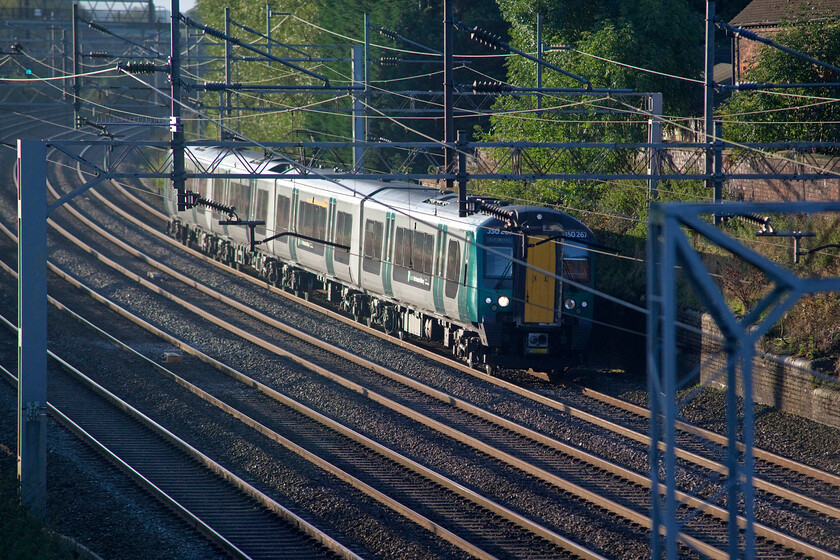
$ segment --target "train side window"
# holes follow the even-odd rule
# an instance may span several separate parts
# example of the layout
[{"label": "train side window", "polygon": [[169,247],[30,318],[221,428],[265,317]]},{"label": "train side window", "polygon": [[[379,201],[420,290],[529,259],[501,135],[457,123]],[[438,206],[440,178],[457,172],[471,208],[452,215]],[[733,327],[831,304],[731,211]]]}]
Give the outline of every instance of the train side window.
[{"label": "train side window", "polygon": [[434,235],[427,234],[422,232],[405,228],[397,228],[395,238],[393,279],[398,282],[428,290],[431,286],[431,276],[434,257]]},{"label": "train side window", "polygon": [[447,253],[445,295],[449,298],[454,298],[457,294],[459,282],[459,275],[461,259],[461,252],[459,243],[455,240],[449,240]]},{"label": "train side window", "polygon": [[250,185],[237,181],[231,181],[229,187],[229,204],[234,207],[237,215],[246,219],[249,214],[250,208]]},{"label": "train side window", "polygon": [[434,249],[434,236],[417,231],[414,231],[414,243],[412,255],[412,269],[427,274],[432,274],[432,269]]},{"label": "train side window", "polygon": [[213,191],[212,200],[216,202],[221,202],[225,200],[226,193],[225,192],[225,179],[222,177],[217,177],[212,180],[213,182]]},{"label": "train side window", "polygon": [[[302,201],[299,206],[298,225],[298,232],[304,235],[317,240],[325,240],[327,208],[319,205]],[[299,247],[322,256],[324,251],[324,245],[321,243],[301,239],[298,244]]]},{"label": "train side window", "polygon": [[[265,190],[259,190],[258,188],[255,213],[255,220],[267,221],[269,192]],[[265,235],[266,231],[266,224],[262,225],[256,226],[255,231],[256,234]]]},{"label": "train side window", "polygon": [[396,227],[395,237],[393,263],[395,266],[408,267],[410,258],[410,246],[408,242],[408,236],[405,235],[406,231],[406,228]]},{"label": "train side window", "polygon": [[[278,195],[277,200],[275,219],[275,234],[288,231],[288,226],[290,218],[290,198],[286,196]],[[288,243],[288,237],[284,236],[277,239],[276,241],[283,243]]]},{"label": "train side window", "polygon": [[367,272],[374,274],[380,274],[384,224],[370,219],[365,222],[365,234],[363,246],[363,269]]},{"label": "train side window", "polygon": [[[351,245],[352,229],[352,214],[338,211],[336,218],[335,243],[349,247]],[[349,251],[344,249],[336,248],[334,254],[334,260],[339,263],[348,264],[350,255]]]},{"label": "train side window", "polygon": [[444,250],[446,246],[446,235],[443,231],[438,231],[436,245],[436,249],[434,269],[434,276],[438,278],[443,278],[444,273],[445,255]]}]

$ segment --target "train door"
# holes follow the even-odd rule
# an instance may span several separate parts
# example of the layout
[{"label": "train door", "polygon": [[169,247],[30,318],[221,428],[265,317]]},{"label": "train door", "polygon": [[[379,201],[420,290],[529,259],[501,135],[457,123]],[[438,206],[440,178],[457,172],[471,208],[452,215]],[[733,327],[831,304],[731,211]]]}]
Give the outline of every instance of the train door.
[{"label": "train door", "polygon": [[[290,207],[290,212],[289,231],[297,233],[297,225],[298,204],[300,196],[299,190],[297,187],[293,187],[292,192],[292,197]],[[289,249],[292,262],[297,262],[297,245],[296,238],[292,237],[289,242]]]},{"label": "train door", "polygon": [[547,236],[527,237],[527,252],[526,261],[528,265],[525,270],[525,298],[524,321],[528,323],[554,323],[557,293],[555,276],[557,267],[557,257],[556,252],[558,245],[552,241],[547,241]]}]

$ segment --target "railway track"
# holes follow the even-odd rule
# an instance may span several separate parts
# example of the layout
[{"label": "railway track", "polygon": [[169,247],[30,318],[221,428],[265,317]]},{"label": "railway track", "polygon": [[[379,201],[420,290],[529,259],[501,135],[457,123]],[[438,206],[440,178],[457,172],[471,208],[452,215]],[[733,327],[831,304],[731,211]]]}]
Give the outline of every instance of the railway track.
[{"label": "railway track", "polygon": [[[565,453],[569,454],[565,459],[577,476],[582,468],[576,461],[582,461],[582,451],[564,444],[530,428],[508,425],[491,410],[482,410],[450,394],[440,394],[437,389],[422,389],[416,383],[396,382],[393,376],[386,382],[381,381],[384,370],[379,364],[370,369],[349,372],[344,367],[340,374],[331,374],[331,382],[337,383],[348,376],[363,379],[364,383],[344,384],[348,389],[375,399],[379,405],[392,400],[391,408],[408,417],[425,407],[424,421],[418,415],[413,421],[422,423],[429,428],[438,430],[462,444],[467,443],[480,453],[492,456],[495,461],[507,462],[507,469],[513,468],[522,472],[528,477],[535,477],[552,490],[540,489],[541,495],[530,487],[529,496],[539,495],[547,503],[557,498],[556,492],[577,494],[575,500],[584,500],[587,492],[598,493],[581,485],[575,486],[562,476],[555,474],[563,468],[557,464],[545,465]],[[620,474],[621,470],[597,457],[589,459],[589,467],[599,471],[607,467],[612,471],[600,483],[601,487],[608,489],[618,484],[616,477],[624,477],[626,495],[615,501],[635,502],[635,506],[643,511],[645,500],[649,498],[649,490],[636,491],[632,498],[633,486],[643,486],[646,475],[638,475],[631,472]],[[596,425],[600,431],[606,427],[587,418],[584,412],[559,402],[541,402],[547,397],[523,395],[520,391],[519,396],[530,400],[530,408],[536,402],[548,412],[537,411],[537,416],[546,416],[559,409],[571,416]],[[495,387],[485,390],[490,402],[495,405],[503,399],[510,400],[510,388],[502,386],[501,380],[479,378],[481,384],[494,383]],[[720,530],[710,526],[696,529],[700,537],[710,538],[713,545],[706,553],[715,557],[714,545],[719,544],[725,533],[715,533]],[[644,528],[644,514],[632,513],[632,508],[619,503],[630,527],[638,531],[634,523]],[[523,438],[537,443],[520,444],[527,449],[518,449],[513,453],[502,450],[515,448]],[[628,448],[641,447],[639,440],[631,436],[621,435],[629,440]],[[526,407],[507,413],[515,416],[527,414],[530,409]],[[770,544],[764,552],[768,554],[779,554],[778,546]],[[810,552],[813,557],[832,557],[819,555],[818,549]],[[776,537],[787,545],[792,544],[782,536]],[[556,425],[552,430],[561,431],[568,428]],[[150,265],[152,259],[144,259],[144,267]],[[544,464],[546,468],[534,467],[532,463]],[[212,315],[222,314],[222,309],[217,309]],[[614,438],[615,435],[603,436],[599,434],[596,439],[603,437]],[[544,452],[547,445],[552,449],[549,453]],[[590,488],[598,486],[589,480]],[[201,306],[210,306],[209,301]],[[695,546],[702,547],[698,540]],[[514,438],[508,432],[516,433]],[[604,507],[601,502],[596,507]]]},{"label": "railway track", "polygon": [[[813,512],[814,522],[818,523],[821,515],[836,520],[840,519],[840,477],[762,450],[756,450],[757,464],[757,475],[754,484],[759,491],[798,505],[802,508]],[[611,432],[648,446],[650,441],[646,433],[649,415],[645,409],[619,401],[593,391],[580,388],[581,394],[591,399],[588,407],[592,408],[592,399],[605,405],[598,408],[598,415],[553,399],[549,399],[499,380],[500,384],[533,400],[605,428]],[[678,426],[681,435],[678,456],[685,462],[703,470],[703,474],[709,478],[727,475],[727,469],[722,463],[726,453],[725,447],[726,441],[722,436],[684,423]],[[415,351],[465,372],[475,375],[473,371],[457,361],[445,359],[432,352],[415,348]],[[383,336],[375,330],[370,333]],[[335,318],[347,320],[337,314]]]},{"label": "railway track", "polygon": [[[124,401],[108,391],[59,356],[51,353],[51,358],[61,366],[50,369],[50,412],[58,421],[132,477],[138,483],[177,513],[219,547],[238,558],[271,558],[281,549],[286,558],[341,558],[359,560],[359,556],[310,524],[293,514],[281,505],[158,424]],[[7,380],[15,385],[17,376],[2,367]],[[6,326],[14,331],[14,325],[3,319]]]},{"label": "railway track", "polygon": [[[536,555],[541,548],[545,549],[545,557],[556,557],[563,551],[556,547],[560,545],[575,549],[577,554],[586,557],[598,557],[520,516],[514,515],[476,494],[467,492],[469,507],[459,516],[452,510],[447,517],[447,524],[466,525],[461,530],[473,534],[472,539],[489,541],[484,547],[498,550],[502,555],[520,556],[527,550]],[[417,465],[411,465],[415,472],[409,486],[417,492],[425,485],[443,486],[442,489],[429,488],[421,501],[421,508],[441,508],[434,503],[442,503],[454,508],[453,494],[463,494],[465,490],[454,483],[421,468]],[[405,487],[405,466],[412,463],[380,446],[378,452],[386,462],[369,467],[367,477],[382,479],[388,470],[388,462],[399,461],[403,466],[395,475],[395,480]],[[227,321],[221,321],[214,318],[222,310],[202,311],[210,306],[205,302],[198,306],[189,306],[194,313],[203,313],[205,320],[213,321],[243,337],[254,341],[254,336],[233,327]],[[443,527],[431,525],[400,504],[395,504],[396,509],[439,534],[448,533]],[[277,347],[273,342],[263,340],[257,342],[278,354],[293,358],[300,363],[302,360]],[[469,543],[462,542],[458,545],[478,557],[491,557]],[[344,463],[351,467],[371,461],[358,456],[354,459],[345,459]],[[547,548],[539,542],[547,538],[556,542]],[[476,509],[476,505],[492,511],[490,516]],[[325,370],[316,364],[305,363],[310,369]],[[302,429],[300,422],[292,422],[297,432]],[[524,534],[516,534],[523,530],[509,525],[525,527]],[[134,275],[132,281],[141,281],[141,276]],[[358,487],[366,486],[363,481],[354,483]],[[500,524],[494,517],[505,516]],[[356,439],[358,435],[348,433],[349,438]],[[325,469],[330,465],[325,462],[319,462]],[[255,382],[247,379],[247,385],[252,386]],[[385,502],[391,502],[392,498],[384,497]],[[268,391],[268,387],[261,387],[264,392]],[[340,426],[332,426],[333,431]],[[346,476],[341,473],[335,473],[339,476]],[[399,489],[390,491],[399,493]],[[463,540],[453,537],[455,541]]]},{"label": "railway track", "polygon": [[[540,547],[535,540],[522,539],[513,534],[513,538],[505,538],[511,536],[511,529],[504,529],[500,534],[497,522],[495,530],[489,528],[495,526],[491,519],[476,516],[475,506],[471,506],[462,516],[463,523],[472,525],[475,532],[486,534],[484,538],[502,542],[506,541],[511,544],[503,545],[508,548],[517,546],[521,554],[524,550],[537,551]],[[445,490],[441,495],[437,497],[437,501],[452,506],[451,490],[455,486],[450,484],[450,489]],[[466,542],[463,546],[477,557],[493,557],[477,549],[472,545]],[[554,546],[549,546],[545,553],[546,557],[558,557],[558,549]],[[442,527],[431,526],[432,530],[437,533],[447,533]],[[579,548],[584,557],[598,557],[587,553],[584,548]],[[385,472],[382,468],[377,467],[372,470],[379,473]],[[427,503],[432,502],[436,499],[434,497],[424,499]],[[420,484],[411,484],[410,487],[419,488]],[[405,476],[397,476],[397,480],[402,480]],[[558,539],[553,537],[561,542],[565,542],[563,538]],[[506,520],[502,525],[509,524]],[[400,483],[406,485],[405,480]]]}]

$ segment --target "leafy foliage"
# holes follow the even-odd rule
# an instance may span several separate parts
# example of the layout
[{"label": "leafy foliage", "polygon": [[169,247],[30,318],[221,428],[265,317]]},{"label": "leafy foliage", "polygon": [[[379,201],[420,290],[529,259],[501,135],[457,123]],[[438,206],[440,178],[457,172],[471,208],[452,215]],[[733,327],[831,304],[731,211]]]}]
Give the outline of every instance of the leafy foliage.
[{"label": "leafy foliage", "polygon": [[[442,0],[405,1],[335,0],[331,2],[292,0],[282,5],[284,14],[274,14],[272,38],[298,50],[274,46],[272,54],[291,59],[295,64],[326,76],[334,86],[351,86],[350,47],[363,45],[365,13],[373,26],[385,28],[429,48],[419,47],[370,30],[371,51],[367,77],[374,95],[369,100],[368,122],[370,139],[403,140],[424,140],[443,137],[441,119],[409,119],[402,125],[389,118],[388,110],[408,104],[406,95],[386,95],[393,91],[440,91],[442,87],[442,57],[430,51],[443,51]],[[276,111],[232,121],[234,128],[245,136],[263,141],[319,140],[327,141],[346,140],[351,137],[352,121],[349,111],[352,101],[349,91],[312,94],[264,93],[258,95],[242,93],[235,94],[237,104],[272,108]],[[233,81],[262,84],[298,86],[306,84],[321,87],[323,83],[281,64],[240,60],[246,56],[254,56],[236,47]],[[224,28],[224,7],[230,7],[232,20],[258,30],[266,30],[266,4],[241,0],[198,0],[197,9],[203,21],[219,30]],[[460,6],[454,16],[473,25],[479,25],[506,37],[506,26],[494,4]],[[224,79],[223,62],[220,57],[210,69],[211,80]],[[243,41],[264,41],[235,27],[235,35]],[[469,39],[461,34],[455,52],[469,52]],[[482,61],[469,67],[470,71],[485,72],[494,61]],[[222,46],[208,46],[208,52],[223,58]],[[396,60],[387,65],[380,62],[385,57]],[[205,133],[217,137],[218,131],[211,128]],[[473,81],[469,76],[463,75],[462,81]]]},{"label": "leafy foliage", "polygon": [[[577,51],[619,62],[668,74],[697,78],[702,68],[702,19],[699,13],[692,10],[684,0],[641,0],[637,1],[605,0],[578,1],[544,0],[532,3],[525,0],[499,0],[503,15],[511,24],[511,34],[517,47],[535,51],[535,23],[537,14],[544,14],[544,40],[551,45],[571,46]],[[620,66],[572,51],[561,51],[548,54],[550,61],[575,74],[589,79],[595,87],[631,89],[640,92],[663,92],[667,112],[683,112],[689,108],[691,96],[700,96],[700,90],[688,82]],[[520,85],[535,82],[536,69],[534,63],[511,57],[509,65],[509,75],[512,82]],[[573,86],[579,85],[552,72],[545,72],[548,87]]]},{"label": "leafy foliage", "polygon": [[[512,43],[520,50],[536,51],[535,23],[537,14],[544,13],[543,40],[549,44],[570,47],[546,53],[547,61],[590,81],[593,87],[632,90],[636,92],[662,92],[666,112],[688,113],[694,99],[701,100],[700,88],[691,82],[639,71],[631,66],[651,69],[661,73],[697,78],[702,65],[702,19],[685,1],[645,0],[636,2],[609,0],[578,1],[574,0],[499,0],[503,15],[511,24]],[[646,141],[648,126],[643,97],[614,95],[578,95],[559,93],[544,95],[541,100],[544,111],[538,111],[536,97],[508,96],[498,99],[495,108],[503,112],[492,117],[490,130],[480,135],[484,140],[511,141],[626,143]],[[610,184],[589,180],[539,182],[516,193],[521,196],[533,195],[532,200],[591,210],[603,209],[636,219],[643,219],[648,202],[645,184],[629,182]],[[529,157],[538,168],[559,170],[570,174],[591,175],[639,172],[638,154],[631,150],[575,148],[566,150],[529,151]],[[508,82],[521,87],[534,87],[537,83],[537,64],[519,57],[512,57],[507,62]],[[543,71],[543,88],[582,88],[581,83],[551,69]],[[496,191],[504,195],[517,188],[507,186]],[[490,158],[501,159],[501,154],[490,152]]]},{"label": "leafy foliage", "polygon": [[[836,97],[836,88],[810,87],[768,91],[746,91],[735,93],[721,113],[725,116],[724,129],[726,138],[740,142],[814,141],[821,142],[840,142],[840,106],[832,100]],[[743,76],[743,81],[760,83],[793,84],[840,82],[840,76],[830,70],[771,47],[763,47]],[[840,65],[840,22],[836,19],[817,19],[790,23],[774,38],[775,42],[836,66]]]},{"label": "leafy foliage", "polygon": [[9,560],[59,560],[77,558],[77,553],[59,541],[56,536],[48,532],[42,523],[28,515],[26,510],[20,504],[19,483],[15,477],[0,477],[0,532],[3,536],[3,544],[0,553],[0,559]]}]

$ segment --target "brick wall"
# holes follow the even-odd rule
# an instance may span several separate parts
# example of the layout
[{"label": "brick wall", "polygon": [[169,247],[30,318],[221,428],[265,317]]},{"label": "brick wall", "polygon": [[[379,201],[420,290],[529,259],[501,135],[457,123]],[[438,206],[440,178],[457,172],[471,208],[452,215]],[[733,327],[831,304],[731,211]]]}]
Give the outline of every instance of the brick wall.
[{"label": "brick wall", "polygon": [[[824,178],[815,180],[727,179],[724,183],[725,198],[737,201],[775,202],[840,200],[840,178]],[[784,153],[782,158],[770,155],[756,154],[736,156],[729,151],[724,151],[723,160],[723,174],[815,174],[817,169],[840,172],[840,157],[809,153]],[[702,169],[703,163],[703,152],[695,149],[674,149],[665,151],[663,159],[664,170],[678,172],[690,172]]]},{"label": "brick wall", "polygon": [[[729,199],[734,200],[778,202],[840,200],[840,179],[834,178],[812,180],[730,179],[725,182],[724,187]],[[754,173],[807,174],[817,173],[813,168],[840,171],[840,162],[837,158],[808,153],[786,154],[786,159],[775,159],[760,154],[743,157],[736,160],[729,158],[726,173],[748,174]]]},{"label": "brick wall", "polygon": [[[761,49],[766,47],[761,43],[744,38],[736,37],[736,57],[738,65],[738,69],[739,79],[743,79],[744,72],[755,64],[755,59],[758,53]],[[779,31],[779,27],[754,27],[749,30],[767,39],[773,40]]]},{"label": "brick wall", "polygon": [[[796,415],[840,429],[840,384],[837,380],[825,381],[819,386],[818,380],[808,361],[789,357],[783,359],[781,363],[757,357],[753,363],[753,400],[758,403],[774,407],[785,412]],[[710,315],[704,314],[702,320],[701,366],[700,375],[701,383],[720,388],[726,388],[726,354],[721,351],[720,332]],[[738,395],[743,396],[742,378],[739,371],[736,389]]]}]

